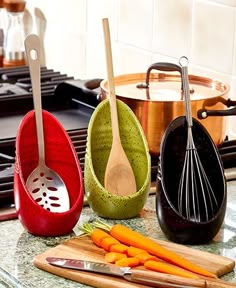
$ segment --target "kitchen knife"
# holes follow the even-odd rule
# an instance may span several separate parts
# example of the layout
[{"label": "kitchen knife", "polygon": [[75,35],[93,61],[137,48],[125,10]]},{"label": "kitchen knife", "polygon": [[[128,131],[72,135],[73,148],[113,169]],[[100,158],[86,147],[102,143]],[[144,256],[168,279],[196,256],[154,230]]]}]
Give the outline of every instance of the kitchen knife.
[{"label": "kitchen knife", "polygon": [[52,257],[47,257],[46,261],[52,265],[64,268],[74,269],[82,271],[97,273],[102,274],[106,274],[111,276],[122,277],[127,280],[133,282],[146,285],[153,287],[172,288],[187,288],[206,287],[205,280],[200,279],[198,280],[185,278],[177,276],[164,274],[150,271],[130,269],[129,267],[119,267],[115,265],[111,264],[106,264],[98,262],[87,261],[83,260],[71,259]]}]

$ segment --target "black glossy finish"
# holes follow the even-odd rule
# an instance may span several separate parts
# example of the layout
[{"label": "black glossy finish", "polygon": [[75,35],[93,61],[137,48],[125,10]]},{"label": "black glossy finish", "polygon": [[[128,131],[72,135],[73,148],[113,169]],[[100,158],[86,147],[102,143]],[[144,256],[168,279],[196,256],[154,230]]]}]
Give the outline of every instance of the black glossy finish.
[{"label": "black glossy finish", "polygon": [[[219,230],[224,219],[226,207],[226,181],[222,162],[218,151],[207,131],[197,120],[193,119],[193,125],[192,130],[195,144],[202,163],[204,167],[218,202],[218,210],[214,211],[214,215],[208,222],[194,222],[183,217],[178,211],[177,203],[178,199],[178,190],[186,148],[187,135],[186,118],[182,116],[172,121],[167,128],[162,140],[160,148],[160,159],[158,168],[157,183],[157,187],[156,208],[158,221],[163,232],[169,240],[179,243],[186,244],[199,244],[206,243],[213,239]],[[205,209],[202,204],[201,209]]]}]

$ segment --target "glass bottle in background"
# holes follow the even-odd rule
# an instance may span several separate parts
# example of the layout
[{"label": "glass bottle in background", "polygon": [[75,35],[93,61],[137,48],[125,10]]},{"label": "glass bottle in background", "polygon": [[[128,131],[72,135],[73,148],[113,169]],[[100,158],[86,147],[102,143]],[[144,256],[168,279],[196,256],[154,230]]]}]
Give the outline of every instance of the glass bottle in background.
[{"label": "glass bottle in background", "polygon": [[4,66],[3,65],[3,50],[4,40],[4,36],[6,31],[7,19],[6,11],[4,5],[3,0],[0,0],[0,67]]},{"label": "glass bottle in background", "polygon": [[3,67],[9,67],[22,66],[26,65],[25,54],[24,42],[25,36],[23,18],[26,2],[22,0],[4,0],[4,6],[6,9],[8,17],[8,25],[6,30],[6,34],[4,44],[4,48]]}]

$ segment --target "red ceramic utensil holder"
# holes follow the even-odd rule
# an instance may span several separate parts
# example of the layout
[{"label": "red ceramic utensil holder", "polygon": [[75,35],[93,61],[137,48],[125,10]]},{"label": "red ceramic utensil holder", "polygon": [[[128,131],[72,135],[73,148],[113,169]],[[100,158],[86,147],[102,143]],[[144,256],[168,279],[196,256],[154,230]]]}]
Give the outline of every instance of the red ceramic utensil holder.
[{"label": "red ceramic utensil holder", "polygon": [[40,206],[32,197],[26,187],[26,181],[28,177],[38,164],[38,151],[34,109],[25,115],[20,124],[17,132],[16,141],[16,156],[14,178],[14,192],[15,204],[19,219],[26,230],[32,234],[40,236],[58,236],[70,233],[79,219],[83,205],[83,199],[84,193],[82,172],[78,158],[74,147],[67,133],[57,119],[50,113],[44,110],[42,111],[43,115],[44,136],[45,148],[45,158],[47,166],[57,172],[63,180],[68,190],[70,202],[70,208],[67,212],[58,213],[49,211]]}]

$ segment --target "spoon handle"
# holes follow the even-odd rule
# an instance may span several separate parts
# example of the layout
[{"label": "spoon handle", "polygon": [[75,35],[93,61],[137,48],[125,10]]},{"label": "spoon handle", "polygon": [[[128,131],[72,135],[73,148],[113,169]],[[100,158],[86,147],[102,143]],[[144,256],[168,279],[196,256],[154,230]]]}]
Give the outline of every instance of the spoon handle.
[{"label": "spoon handle", "polygon": [[111,45],[110,34],[109,23],[107,18],[103,18],[103,25],[105,44],[106,56],[107,72],[109,91],[109,97],[111,113],[112,132],[113,138],[113,142],[114,140],[120,142],[119,128],[118,121],[117,107],[116,102],[116,97],[115,90],[114,77],[112,59],[112,54]]},{"label": "spoon handle", "polygon": [[32,84],[33,99],[35,112],[36,128],[37,133],[38,149],[39,159],[39,163],[44,163],[45,154],[44,141],[43,123],[42,116],[41,92],[40,81],[40,40],[38,36],[34,34],[29,34],[25,39],[25,48],[28,62],[29,68]]}]

